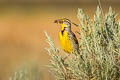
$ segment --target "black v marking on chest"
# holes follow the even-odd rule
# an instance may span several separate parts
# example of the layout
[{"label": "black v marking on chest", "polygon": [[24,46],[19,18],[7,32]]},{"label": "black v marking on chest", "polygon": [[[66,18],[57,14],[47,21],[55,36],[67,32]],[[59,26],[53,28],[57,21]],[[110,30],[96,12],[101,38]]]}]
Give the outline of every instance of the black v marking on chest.
[{"label": "black v marking on chest", "polygon": [[62,36],[65,30],[62,30],[61,32]]},{"label": "black v marking on chest", "polygon": [[65,27],[62,31],[61,29],[61,31],[62,36],[65,30]]}]

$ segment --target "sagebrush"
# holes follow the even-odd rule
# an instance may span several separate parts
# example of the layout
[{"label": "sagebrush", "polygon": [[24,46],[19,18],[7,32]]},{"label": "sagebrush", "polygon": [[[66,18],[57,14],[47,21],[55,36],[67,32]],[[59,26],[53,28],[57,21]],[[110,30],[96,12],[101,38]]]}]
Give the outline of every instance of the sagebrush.
[{"label": "sagebrush", "polygon": [[38,67],[39,66],[33,65],[26,65],[28,66],[25,65],[21,67],[12,74],[9,78],[9,80],[42,80],[41,73]]},{"label": "sagebrush", "polygon": [[78,12],[77,17],[80,23],[79,22],[79,27],[78,27],[80,31],[78,33],[80,36],[80,40],[79,45],[80,53],[82,56],[83,60],[79,59],[82,57],[77,57],[80,55],[75,55],[70,58],[66,60],[63,59],[63,56],[60,55],[58,47],[57,49],[53,41],[47,33],[46,31],[45,33],[48,39],[47,40],[47,41],[50,46],[48,49],[47,47],[48,53],[51,57],[50,63],[48,66],[51,72],[55,77],[56,80],[120,80],[120,22],[116,22],[116,15],[114,11],[113,11],[111,7],[109,8],[108,12],[104,15],[99,7],[100,6],[98,6],[95,14],[93,19],[90,19],[88,15],[84,13],[85,12],[81,9],[78,9]]}]

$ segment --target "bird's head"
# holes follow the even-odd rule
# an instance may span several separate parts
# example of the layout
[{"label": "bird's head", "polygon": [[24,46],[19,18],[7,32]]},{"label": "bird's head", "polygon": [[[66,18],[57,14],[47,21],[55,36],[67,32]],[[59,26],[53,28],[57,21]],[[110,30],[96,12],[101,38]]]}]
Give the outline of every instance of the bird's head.
[{"label": "bird's head", "polygon": [[62,30],[67,29],[71,29],[71,21],[69,19],[65,18],[61,19],[58,19],[54,21],[54,23],[61,24],[62,28]]}]

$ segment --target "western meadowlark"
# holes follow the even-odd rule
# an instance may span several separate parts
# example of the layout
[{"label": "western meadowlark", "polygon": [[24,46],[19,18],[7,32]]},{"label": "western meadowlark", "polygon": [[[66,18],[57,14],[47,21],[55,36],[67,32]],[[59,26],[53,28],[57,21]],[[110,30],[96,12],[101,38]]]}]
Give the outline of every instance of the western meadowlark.
[{"label": "western meadowlark", "polygon": [[[61,31],[59,33],[59,39],[61,48],[66,52],[70,54],[71,53],[74,51],[78,51],[76,52],[79,53],[79,46],[78,41],[74,33],[72,32],[71,27],[71,23],[72,23],[69,19],[65,18],[62,19],[58,19],[53,22],[61,24]],[[74,23],[73,22],[73,24],[74,24]]]}]

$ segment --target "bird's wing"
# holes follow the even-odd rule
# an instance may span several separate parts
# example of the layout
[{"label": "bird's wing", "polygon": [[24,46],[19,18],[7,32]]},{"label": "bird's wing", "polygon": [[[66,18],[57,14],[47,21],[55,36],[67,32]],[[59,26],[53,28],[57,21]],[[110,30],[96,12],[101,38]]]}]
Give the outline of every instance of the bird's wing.
[{"label": "bird's wing", "polygon": [[74,33],[72,31],[69,35],[69,39],[71,40],[73,48],[79,49],[79,44],[77,39]]}]

